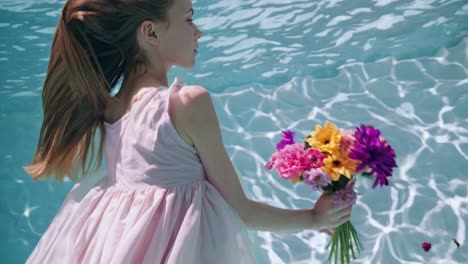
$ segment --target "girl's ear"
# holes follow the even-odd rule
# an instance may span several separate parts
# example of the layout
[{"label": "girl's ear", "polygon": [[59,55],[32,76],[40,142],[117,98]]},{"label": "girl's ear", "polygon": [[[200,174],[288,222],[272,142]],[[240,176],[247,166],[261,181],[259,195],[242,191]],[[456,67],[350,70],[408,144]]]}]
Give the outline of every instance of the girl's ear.
[{"label": "girl's ear", "polygon": [[142,22],[138,28],[138,38],[142,41],[147,45],[158,45],[159,41],[158,34],[157,26],[155,25],[153,21],[147,20],[146,20]]}]

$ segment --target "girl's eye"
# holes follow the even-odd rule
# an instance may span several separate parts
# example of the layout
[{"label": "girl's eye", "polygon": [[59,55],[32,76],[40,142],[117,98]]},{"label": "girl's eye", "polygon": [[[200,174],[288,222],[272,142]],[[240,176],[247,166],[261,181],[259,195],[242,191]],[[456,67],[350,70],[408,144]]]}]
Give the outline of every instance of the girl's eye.
[{"label": "girl's eye", "polygon": [[193,21],[192,19],[187,19],[187,20],[190,24],[194,22]]}]

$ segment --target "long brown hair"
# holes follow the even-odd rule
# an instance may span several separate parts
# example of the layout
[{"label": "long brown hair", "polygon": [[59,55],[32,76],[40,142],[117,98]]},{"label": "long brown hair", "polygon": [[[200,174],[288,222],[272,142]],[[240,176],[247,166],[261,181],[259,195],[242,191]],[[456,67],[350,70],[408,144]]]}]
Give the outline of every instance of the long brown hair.
[{"label": "long brown hair", "polygon": [[[68,0],[65,4],[53,39],[48,67],[42,94],[43,111],[44,115],[37,148],[31,165],[23,167],[34,180],[53,177],[61,183],[66,175],[72,180],[76,181],[80,167],[83,175],[88,174],[91,169],[98,170],[102,163],[104,134],[103,114],[106,104],[111,98],[110,92],[119,80],[135,70],[138,65],[144,65],[145,61],[137,45],[136,34],[138,26],[145,20],[150,20],[168,23],[167,12],[174,0]],[[99,139],[99,148],[95,158],[95,141]],[[101,137],[97,138],[97,131]]]}]

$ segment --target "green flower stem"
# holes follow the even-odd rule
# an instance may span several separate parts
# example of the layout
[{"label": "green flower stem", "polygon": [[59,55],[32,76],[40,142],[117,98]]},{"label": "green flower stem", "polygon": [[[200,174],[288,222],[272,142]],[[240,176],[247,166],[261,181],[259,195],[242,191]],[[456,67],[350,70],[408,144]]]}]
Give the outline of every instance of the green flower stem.
[{"label": "green flower stem", "polygon": [[345,241],[346,255],[345,253],[346,259],[346,263],[349,263],[350,261],[350,256],[349,251],[350,253],[350,248],[352,248],[353,244],[352,246],[351,236],[349,232],[349,225],[345,225],[344,227],[344,231],[343,233]]},{"label": "green flower stem", "polygon": [[327,249],[330,249],[329,254],[329,261],[334,260],[334,263],[339,263],[340,260],[344,264],[350,263],[351,259],[355,259],[357,254],[362,250],[362,245],[360,241],[357,233],[353,225],[349,221],[338,227],[334,229],[331,239],[327,245]]},{"label": "green flower stem", "polygon": [[338,234],[340,238],[340,242],[341,246],[340,249],[341,249],[339,253],[340,253],[341,261],[341,263],[348,263],[346,262],[345,261],[345,254],[346,244],[343,230],[343,226],[342,228],[341,226]]},{"label": "green flower stem", "polygon": [[327,249],[331,246],[329,257],[328,261],[329,259],[329,262],[332,256],[332,252],[335,252],[336,250],[336,245],[337,245],[336,241],[336,237],[335,232],[333,232],[332,237],[327,246]]},{"label": "green flower stem", "polygon": [[[351,239],[355,242],[356,241],[354,235],[353,237],[352,225],[350,226],[351,225],[347,225],[347,233],[351,236],[350,239]],[[354,259],[356,258],[355,251],[354,252],[354,248],[352,245],[350,248],[351,250],[353,260]]]},{"label": "green flower stem", "polygon": [[354,240],[357,247],[359,251],[363,249],[363,247],[361,241],[359,239],[357,232],[354,227],[355,226],[350,225],[351,233],[353,237],[353,241]]}]

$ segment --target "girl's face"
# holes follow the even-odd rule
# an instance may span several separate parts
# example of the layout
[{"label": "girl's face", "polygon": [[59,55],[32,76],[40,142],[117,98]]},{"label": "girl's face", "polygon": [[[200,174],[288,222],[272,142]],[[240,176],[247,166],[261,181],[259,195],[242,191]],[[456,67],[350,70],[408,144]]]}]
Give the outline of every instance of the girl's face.
[{"label": "girl's face", "polygon": [[159,41],[159,50],[161,58],[167,66],[176,65],[185,68],[192,68],[195,63],[195,57],[197,54],[198,43],[197,42],[202,35],[202,33],[192,21],[193,16],[193,12],[192,0],[174,0],[173,4],[168,11],[168,19],[170,23],[170,27],[165,31],[161,33],[161,37]]}]

